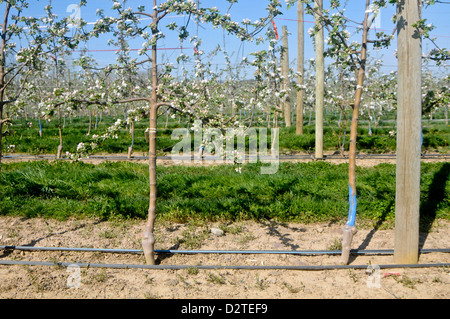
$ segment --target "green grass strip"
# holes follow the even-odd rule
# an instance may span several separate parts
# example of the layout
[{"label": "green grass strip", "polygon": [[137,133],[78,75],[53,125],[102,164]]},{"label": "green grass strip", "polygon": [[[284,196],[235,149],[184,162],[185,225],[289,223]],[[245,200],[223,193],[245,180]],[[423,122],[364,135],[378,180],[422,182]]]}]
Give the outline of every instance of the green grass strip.
[{"label": "green grass strip", "polygon": [[[279,221],[314,222],[344,220],[348,212],[348,164],[337,165],[324,162],[281,163],[278,172],[272,175],[261,175],[261,164],[248,164],[242,167],[242,173],[237,173],[234,166],[189,167],[185,166],[157,167],[158,188],[158,218],[184,222],[194,219],[211,220],[260,220],[275,219]],[[107,162],[97,165],[80,162],[66,162],[37,161],[2,164],[0,191],[0,215],[33,217],[37,216],[64,219],[71,217],[92,217],[105,219],[120,218],[145,218],[148,208],[149,183],[148,178],[148,165],[128,162]],[[395,214],[395,164],[381,164],[374,167],[357,167],[358,219],[367,219],[378,223],[393,222]],[[437,218],[450,220],[450,162],[436,163],[422,163],[421,186],[421,219],[426,222]]]}]

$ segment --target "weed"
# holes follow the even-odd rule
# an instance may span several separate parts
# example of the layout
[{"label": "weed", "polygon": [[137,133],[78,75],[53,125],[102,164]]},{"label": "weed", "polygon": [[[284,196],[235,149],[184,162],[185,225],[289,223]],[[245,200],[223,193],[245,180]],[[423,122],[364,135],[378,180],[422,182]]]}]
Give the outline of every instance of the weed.
[{"label": "weed", "polygon": [[358,280],[358,279],[357,275],[353,269],[349,269],[349,273],[348,271],[349,276],[353,281],[355,284]]},{"label": "weed", "polygon": [[432,281],[434,283],[442,283],[443,282],[441,278],[437,277],[434,277]]},{"label": "weed", "polygon": [[107,268],[101,268],[98,272],[92,275],[92,277],[95,281],[100,283],[101,282],[105,282],[109,276],[108,275],[106,269]]},{"label": "weed", "polygon": [[145,298],[143,299],[161,299],[159,298],[161,297],[156,294],[149,292],[145,293],[144,293],[143,297]]},{"label": "weed", "polygon": [[262,279],[260,279],[258,274],[256,274],[256,285],[255,283],[256,288],[261,289],[259,290],[263,290],[267,288],[268,286],[268,284],[266,280]]},{"label": "weed", "polygon": [[226,224],[222,224],[218,227],[226,233],[232,234],[235,235],[239,234],[243,232],[245,228],[243,225],[234,225],[230,226]]},{"label": "weed", "polygon": [[394,277],[397,282],[402,284],[403,286],[411,289],[415,289],[416,288],[415,286],[416,284],[421,282],[421,281],[417,279],[413,279],[405,275],[404,274],[401,278],[395,277]]},{"label": "weed", "polygon": [[25,267],[30,279],[31,285],[34,286],[37,292],[41,292],[47,289],[47,284],[44,282],[42,282],[38,279],[40,279],[38,275],[35,275],[34,270],[30,269],[29,267]]},{"label": "weed", "polygon": [[449,274],[450,274],[450,267],[448,266],[443,266],[442,269],[444,273]]},{"label": "weed", "polygon": [[186,271],[188,275],[197,275],[199,273],[199,269],[197,267],[193,266],[188,268],[187,267]]},{"label": "weed", "polygon": [[251,241],[255,240],[257,238],[250,232],[244,232],[238,239],[237,237],[237,242],[242,245],[246,245],[247,244]]},{"label": "weed", "polygon": [[218,284],[222,285],[225,284],[225,279],[222,275],[218,274],[217,275],[213,273],[209,273],[208,276],[207,281],[212,283],[214,284]]},{"label": "weed", "polygon": [[184,277],[179,274],[177,274],[177,276],[178,280],[186,286],[189,286],[189,284],[185,279]]},{"label": "weed", "polygon": [[304,288],[304,284],[302,283],[300,283],[300,286],[296,288],[295,288],[290,284],[286,282],[283,282],[283,286],[287,288],[289,292],[295,294],[303,290]]},{"label": "weed", "polygon": [[185,244],[188,249],[195,249],[200,248],[204,240],[209,237],[209,233],[206,229],[198,230],[196,227],[192,226],[188,226],[188,228],[182,231],[182,239],[178,239],[178,242],[181,243]]},{"label": "weed", "polygon": [[339,239],[335,238],[333,244],[332,244],[328,246],[328,250],[342,250],[342,241]]},{"label": "weed", "polygon": [[154,282],[154,277],[150,277],[148,274],[144,274],[145,278],[146,278],[145,281],[146,284],[153,284]]},{"label": "weed", "polygon": [[117,237],[118,235],[115,231],[111,230],[105,230],[104,232],[100,232],[99,235],[99,236],[104,238],[107,239],[112,239]]}]

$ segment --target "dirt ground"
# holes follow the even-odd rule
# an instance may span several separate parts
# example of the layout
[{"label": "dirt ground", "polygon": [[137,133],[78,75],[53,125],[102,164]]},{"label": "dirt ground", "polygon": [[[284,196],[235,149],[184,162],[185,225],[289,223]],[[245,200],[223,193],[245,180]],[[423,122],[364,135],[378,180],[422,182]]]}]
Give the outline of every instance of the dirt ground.
[{"label": "dirt ground", "polygon": [[[0,299],[127,299],[333,299],[337,298],[368,299],[446,299],[450,297],[450,267],[424,268],[383,268],[371,273],[365,269],[311,270],[199,269],[194,267],[201,265],[292,265],[339,265],[339,256],[320,255],[312,256],[261,254],[158,254],[157,265],[193,265],[190,269],[172,270],[150,269],[73,268],[51,266],[0,265]],[[156,249],[265,250],[323,250],[336,249],[336,243],[341,237],[341,224],[290,224],[271,222],[262,223],[245,221],[231,224],[177,224],[165,222],[156,222]],[[85,219],[61,221],[46,219],[27,219],[16,217],[0,217],[0,246],[29,245],[39,247],[75,247],[140,249],[140,238],[143,228],[143,221],[102,221]],[[32,252],[0,250],[0,260],[24,260],[79,263],[132,264],[144,264],[144,257],[139,254],[122,254],[78,252]],[[394,229],[381,229],[360,225],[352,246],[356,249],[394,249]],[[420,236],[422,248],[450,248],[449,221],[436,220],[429,232]],[[352,256],[350,265],[382,265],[394,263],[393,256]],[[450,263],[450,254],[445,253],[420,254],[420,263]],[[210,231],[215,226],[225,231],[223,235],[217,235]]]}]

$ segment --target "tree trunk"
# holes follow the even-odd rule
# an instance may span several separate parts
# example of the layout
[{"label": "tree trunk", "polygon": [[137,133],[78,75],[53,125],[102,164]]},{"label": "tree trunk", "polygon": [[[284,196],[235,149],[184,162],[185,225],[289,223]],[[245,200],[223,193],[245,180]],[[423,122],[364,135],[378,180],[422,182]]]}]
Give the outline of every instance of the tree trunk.
[{"label": "tree trunk", "polygon": [[58,123],[59,139],[60,143],[57,150],[57,159],[60,159],[62,155],[63,144],[62,139],[62,133],[61,116],[61,110],[59,105],[58,107]]},{"label": "tree trunk", "polygon": [[39,117],[39,121],[38,119],[39,127],[39,135],[42,139],[43,132],[42,134],[42,122],[40,116]]},{"label": "tree trunk", "polygon": [[[57,159],[61,159],[62,151],[63,147],[62,140],[62,119],[61,106],[58,106],[58,127],[59,137],[60,143],[57,149]],[[58,63],[57,56],[55,59],[55,84],[56,88],[59,88],[59,80]]]},{"label": "tree trunk", "polygon": [[[303,3],[299,0],[297,3],[297,8],[298,30],[298,44],[297,67],[297,72],[299,73],[297,78],[297,82],[299,86],[303,86],[304,61],[304,24],[303,20],[304,16],[303,9]],[[304,92],[302,87],[297,93],[297,99],[296,122],[296,135],[303,135],[303,107],[304,101],[303,94]]]},{"label": "tree trunk", "polygon": [[445,120],[447,126],[449,124],[448,117],[448,103],[445,107]]},{"label": "tree trunk", "polygon": [[356,200],[356,145],[357,135],[358,119],[365,74],[365,70],[367,54],[368,16],[368,9],[370,4],[370,0],[366,0],[366,9],[365,18],[363,24],[363,35],[360,59],[360,64],[358,69],[357,86],[353,108],[349,146],[349,213],[347,221],[343,229],[342,253],[341,260],[343,264],[348,264],[352,238],[356,231],[355,223],[357,203]]},{"label": "tree trunk", "polygon": [[1,174],[2,161],[1,163],[2,157],[2,150],[3,128],[3,113],[4,107],[5,79],[6,75],[5,71],[6,61],[6,34],[8,33],[2,30],[7,30],[8,20],[10,10],[11,6],[10,2],[7,2],[6,5],[3,24],[2,25],[1,41],[0,50],[0,172]]},{"label": "tree trunk", "polygon": [[[149,138],[149,180],[150,186],[149,203],[148,218],[142,238],[142,245],[146,263],[150,265],[155,265],[154,248],[155,238],[153,233],[154,229],[154,224],[156,216],[157,192],[156,160],[156,142],[157,120],[157,47],[155,42],[152,46],[152,95],[149,124],[150,125]],[[154,8],[152,18],[155,24],[157,20],[157,7],[156,0],[154,0]],[[158,32],[155,25],[151,32],[154,34]]]},{"label": "tree trunk", "polygon": [[132,157],[132,153],[134,145],[135,130],[134,129],[135,125],[134,120],[131,120],[130,127],[130,132],[132,140],[131,143],[130,147],[128,149],[128,158],[130,158]]},{"label": "tree trunk", "polygon": [[167,129],[169,120],[169,110],[167,110],[166,115],[165,129]]},{"label": "tree trunk", "polygon": [[92,110],[90,109],[88,110],[89,114],[89,124],[88,131],[87,135],[89,136],[91,132],[92,122]]},{"label": "tree trunk", "polygon": [[[0,94],[0,172],[1,174],[2,163],[2,159],[3,153],[2,155],[2,150],[3,128],[3,114],[4,98],[3,91],[1,91]],[[4,78],[3,77],[3,71],[4,70],[0,71],[0,77]],[[4,83],[0,83],[1,86]]]},{"label": "tree trunk", "polygon": [[287,26],[282,26],[282,35],[283,49],[281,61],[282,67],[282,74],[284,78],[283,83],[283,88],[286,92],[286,94],[283,107],[284,113],[283,112],[286,127],[291,127],[291,104],[289,90],[289,66],[288,37],[288,33]]}]

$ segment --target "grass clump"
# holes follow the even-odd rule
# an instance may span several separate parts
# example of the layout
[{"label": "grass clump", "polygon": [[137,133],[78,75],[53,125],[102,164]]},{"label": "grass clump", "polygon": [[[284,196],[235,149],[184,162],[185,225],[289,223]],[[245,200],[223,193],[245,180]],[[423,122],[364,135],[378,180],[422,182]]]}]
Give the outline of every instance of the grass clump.
[{"label": "grass clump", "polygon": [[207,281],[213,284],[218,284],[222,285],[226,283],[226,281],[224,277],[220,274],[209,273],[208,276]]}]

